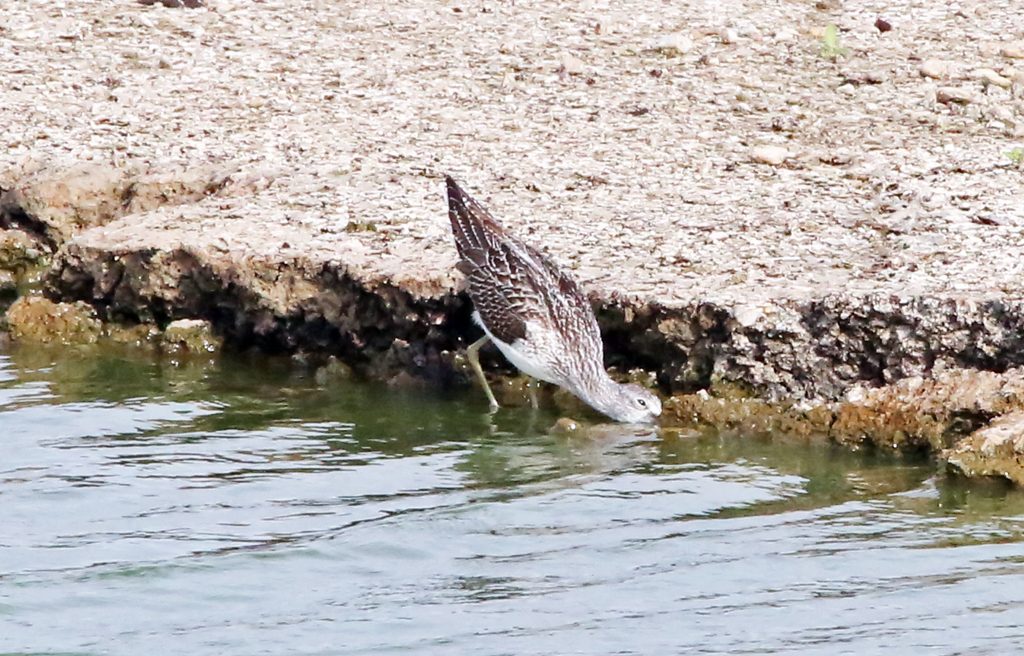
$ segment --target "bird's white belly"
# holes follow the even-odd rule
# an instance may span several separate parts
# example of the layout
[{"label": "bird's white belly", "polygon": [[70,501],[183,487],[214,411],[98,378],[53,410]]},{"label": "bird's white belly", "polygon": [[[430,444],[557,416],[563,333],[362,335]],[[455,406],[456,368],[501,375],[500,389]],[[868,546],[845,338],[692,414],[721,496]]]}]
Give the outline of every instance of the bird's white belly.
[{"label": "bird's white belly", "polygon": [[480,325],[507,360],[519,370],[529,376],[546,382],[561,385],[560,377],[551,369],[544,365],[544,356],[528,348],[523,340],[517,340],[510,344],[495,337],[480,320],[478,313],[474,312],[473,317],[477,324]]}]

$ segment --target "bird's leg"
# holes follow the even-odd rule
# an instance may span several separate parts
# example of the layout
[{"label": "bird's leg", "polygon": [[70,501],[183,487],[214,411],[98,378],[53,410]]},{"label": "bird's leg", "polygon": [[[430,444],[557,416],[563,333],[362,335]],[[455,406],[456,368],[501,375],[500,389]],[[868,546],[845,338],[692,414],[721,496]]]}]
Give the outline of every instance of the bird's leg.
[{"label": "bird's leg", "polygon": [[499,406],[490,388],[480,364],[478,356],[479,349],[487,343],[490,339],[486,334],[468,347],[466,351],[468,361],[483,387],[490,404],[490,408],[492,412],[497,410]]},{"label": "bird's leg", "polygon": [[539,409],[538,390],[540,382],[534,379],[528,379],[528,385],[527,383],[531,405],[534,410]]}]

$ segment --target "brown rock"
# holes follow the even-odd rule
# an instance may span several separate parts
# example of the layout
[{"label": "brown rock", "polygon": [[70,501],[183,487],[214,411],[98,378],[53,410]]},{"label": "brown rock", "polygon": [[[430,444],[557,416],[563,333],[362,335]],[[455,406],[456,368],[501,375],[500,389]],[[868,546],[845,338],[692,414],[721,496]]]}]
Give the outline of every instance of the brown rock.
[{"label": "brown rock", "polygon": [[28,296],[20,298],[12,304],[7,313],[7,321],[12,338],[17,341],[32,341],[44,343],[55,343],[71,345],[96,343],[102,332],[102,326],[93,309],[85,303],[55,303],[45,298]]},{"label": "brown rock", "polygon": [[44,258],[45,249],[35,237],[21,230],[0,230],[0,270],[17,271],[40,264]]},{"label": "brown rock", "polygon": [[167,352],[176,353],[208,354],[218,352],[222,345],[222,339],[215,335],[212,324],[208,321],[195,319],[183,319],[170,322],[165,329],[162,340],[163,347]]},{"label": "brown rock", "polygon": [[942,456],[954,469],[967,476],[973,477],[986,476],[996,476],[1005,478],[1019,485],[1024,485],[1024,410],[1018,410],[997,418],[987,426],[976,431],[956,444],[953,448],[945,450]]}]

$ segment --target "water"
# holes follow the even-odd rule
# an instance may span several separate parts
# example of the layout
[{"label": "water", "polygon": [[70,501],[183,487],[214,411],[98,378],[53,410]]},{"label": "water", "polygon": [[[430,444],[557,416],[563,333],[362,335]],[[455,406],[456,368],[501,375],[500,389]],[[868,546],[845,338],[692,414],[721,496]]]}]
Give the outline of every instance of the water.
[{"label": "water", "polygon": [[159,362],[117,353],[24,350],[0,353],[0,652],[62,654],[783,654],[1014,654],[1024,642],[1024,494],[996,485],[948,481],[928,462],[731,436],[667,437],[621,429],[590,440],[545,434],[556,415],[511,409],[489,419],[479,394],[415,393],[337,381],[325,386],[284,361],[226,359],[219,364]]}]

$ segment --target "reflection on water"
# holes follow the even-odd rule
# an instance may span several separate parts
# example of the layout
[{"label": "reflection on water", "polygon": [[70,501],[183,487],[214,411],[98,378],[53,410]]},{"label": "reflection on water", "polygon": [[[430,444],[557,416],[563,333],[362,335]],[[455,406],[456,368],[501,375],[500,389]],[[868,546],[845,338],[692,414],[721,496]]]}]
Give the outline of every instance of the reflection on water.
[{"label": "reflection on water", "polygon": [[733,435],[671,436],[621,430],[593,439],[548,436],[555,415],[522,409],[487,416],[477,394],[453,397],[342,382],[319,387],[309,373],[282,360],[180,364],[68,350],[0,353],[0,651],[14,653],[358,654],[363,653],[599,654],[740,653],[778,654],[996,653],[1024,644],[1024,494],[998,485],[967,485],[938,476],[933,464],[829,448],[780,444]]}]

